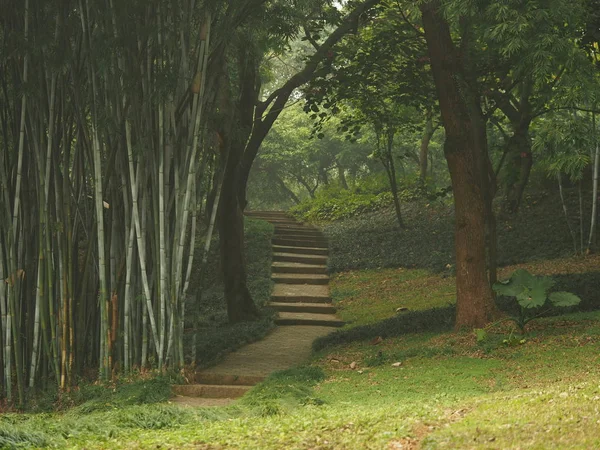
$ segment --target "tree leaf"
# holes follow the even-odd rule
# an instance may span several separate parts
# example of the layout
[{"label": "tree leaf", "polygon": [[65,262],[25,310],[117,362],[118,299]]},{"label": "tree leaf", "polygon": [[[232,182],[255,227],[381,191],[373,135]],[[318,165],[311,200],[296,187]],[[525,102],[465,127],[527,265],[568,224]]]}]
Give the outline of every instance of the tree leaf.
[{"label": "tree leaf", "polygon": [[554,292],[550,294],[549,298],[553,305],[558,307],[562,307],[573,306],[579,304],[582,300],[576,295],[568,292],[561,291],[557,292]]},{"label": "tree leaf", "polygon": [[516,283],[511,280],[506,280],[508,281],[495,283],[493,286],[493,290],[500,295],[511,297],[515,297],[522,293],[525,288],[521,285]]}]

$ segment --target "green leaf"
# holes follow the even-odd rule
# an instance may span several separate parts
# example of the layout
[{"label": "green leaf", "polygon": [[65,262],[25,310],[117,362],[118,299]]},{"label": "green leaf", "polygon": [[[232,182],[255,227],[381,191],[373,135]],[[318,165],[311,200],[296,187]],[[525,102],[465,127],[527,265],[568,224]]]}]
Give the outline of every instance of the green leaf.
[{"label": "green leaf", "polygon": [[522,269],[517,269],[512,275],[510,281],[525,287],[532,287],[533,284],[536,277],[531,274],[526,270]]},{"label": "green leaf", "polygon": [[507,280],[507,281],[495,283],[493,286],[493,290],[500,295],[511,297],[515,297],[522,293],[525,288],[522,285],[514,283],[512,280]]},{"label": "green leaf", "polygon": [[485,329],[477,328],[478,329],[474,329],[475,337],[476,335],[477,342],[481,342],[485,341],[487,337],[487,333]]},{"label": "green leaf", "polygon": [[562,307],[573,306],[579,304],[582,300],[576,295],[568,292],[561,291],[557,292],[554,292],[550,294],[549,298],[553,305],[558,307]]},{"label": "green leaf", "polygon": [[529,296],[531,300],[528,302],[528,306],[522,305],[522,306],[530,308],[542,306],[546,301],[548,297],[548,291],[553,287],[555,283],[553,279],[549,277],[532,277],[529,291]]}]

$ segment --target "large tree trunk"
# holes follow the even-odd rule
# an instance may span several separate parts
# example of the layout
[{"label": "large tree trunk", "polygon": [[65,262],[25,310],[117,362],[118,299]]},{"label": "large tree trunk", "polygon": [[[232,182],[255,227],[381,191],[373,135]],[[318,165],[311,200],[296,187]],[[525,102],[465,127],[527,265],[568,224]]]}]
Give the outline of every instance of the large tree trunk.
[{"label": "large tree trunk", "polygon": [[[259,314],[247,287],[247,276],[244,246],[244,220],[243,211],[245,207],[245,181],[241,173],[241,164],[244,152],[244,145],[251,131],[254,103],[256,96],[257,65],[251,53],[239,52],[239,64],[241,83],[241,95],[234,111],[231,104],[231,96],[229,80],[224,83],[220,97],[221,108],[228,120],[221,121],[219,132],[223,148],[227,154],[227,158],[219,207],[219,230],[222,274],[229,321],[234,323],[257,318]],[[227,66],[223,71],[223,77],[227,78]],[[230,124],[236,123],[235,131]]]},{"label": "large tree trunk", "polygon": [[456,259],[457,307],[456,329],[482,327],[497,317],[498,313],[494,300],[486,268],[486,225],[489,221],[487,215],[492,214],[489,204],[490,188],[489,181],[486,130],[477,97],[469,92],[469,86],[465,79],[463,63],[452,41],[448,24],[442,17],[438,0],[421,6],[424,29],[446,134],[444,150],[451,176],[455,203],[456,228],[455,233]]},{"label": "large tree trunk", "polygon": [[236,163],[228,164],[219,206],[219,230],[222,270],[224,285],[224,290],[228,316],[230,323],[236,323],[257,318],[259,314],[247,287],[247,276],[244,246],[244,216],[238,201],[235,179],[236,175]]}]

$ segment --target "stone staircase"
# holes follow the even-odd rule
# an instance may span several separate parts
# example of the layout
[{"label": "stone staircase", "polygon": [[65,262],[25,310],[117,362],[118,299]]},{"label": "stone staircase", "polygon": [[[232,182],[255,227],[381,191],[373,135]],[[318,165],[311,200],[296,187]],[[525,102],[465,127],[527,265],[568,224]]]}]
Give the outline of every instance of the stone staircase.
[{"label": "stone staircase", "polygon": [[272,278],[275,283],[274,290],[270,305],[280,313],[276,325],[308,325],[336,327],[345,325],[335,314],[336,310],[331,303],[328,286],[329,280],[327,273],[327,240],[320,230],[300,223],[281,212],[253,212],[249,216],[269,221],[274,224]]},{"label": "stone staircase", "polygon": [[272,278],[275,284],[269,306],[278,311],[277,328],[263,340],[249,345],[227,356],[220,365],[196,373],[192,384],[173,386],[174,402],[192,406],[214,406],[226,404],[242,396],[254,385],[260,382],[271,372],[288,368],[306,361],[310,357],[313,340],[345,324],[337,316],[329,294],[327,267],[328,241],[319,229],[295,221],[283,212],[256,212],[246,213],[250,217],[265,220],[273,224],[275,228],[273,239]]}]

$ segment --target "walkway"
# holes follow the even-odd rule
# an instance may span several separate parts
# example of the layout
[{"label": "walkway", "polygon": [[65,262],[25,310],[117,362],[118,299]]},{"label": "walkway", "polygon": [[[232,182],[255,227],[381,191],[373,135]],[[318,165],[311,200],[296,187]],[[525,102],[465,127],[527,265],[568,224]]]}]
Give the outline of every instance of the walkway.
[{"label": "walkway", "polygon": [[279,311],[276,321],[278,327],[263,340],[250,344],[230,354],[218,365],[196,373],[195,384],[173,386],[176,396],[172,401],[191,406],[209,406],[226,405],[242,395],[273,372],[289,368],[301,364],[309,359],[313,340],[334,331],[334,327],[343,326],[343,322],[337,317],[329,295],[327,268],[327,240],[317,228],[304,225],[292,219],[282,212],[250,212],[248,216],[269,221],[275,226],[275,233],[272,241],[273,249],[272,278],[275,284],[271,299],[270,306]]}]

